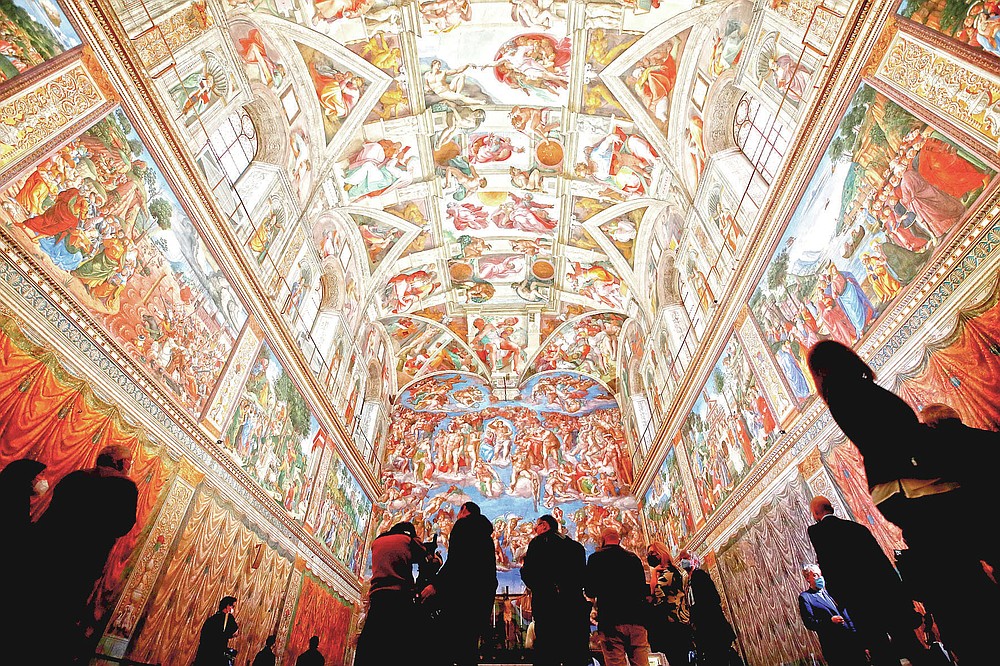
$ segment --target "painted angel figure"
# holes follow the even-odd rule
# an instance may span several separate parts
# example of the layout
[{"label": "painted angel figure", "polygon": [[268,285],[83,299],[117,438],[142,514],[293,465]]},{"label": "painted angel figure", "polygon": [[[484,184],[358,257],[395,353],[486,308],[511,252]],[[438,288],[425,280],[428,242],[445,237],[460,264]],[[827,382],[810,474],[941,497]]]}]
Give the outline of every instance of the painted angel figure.
[{"label": "painted angel figure", "polygon": [[431,0],[420,4],[419,9],[421,15],[432,27],[434,32],[447,32],[472,19],[472,9],[470,0]]},{"label": "painted angel figure", "polygon": [[224,68],[215,58],[204,52],[202,56],[203,64],[203,71],[192,73],[170,91],[182,114],[189,119],[203,113],[217,100],[225,97],[229,91],[229,81]]},{"label": "painted angel figure", "polygon": [[554,11],[554,0],[510,0],[512,8],[510,17],[524,27],[536,27],[548,30],[558,18]]}]

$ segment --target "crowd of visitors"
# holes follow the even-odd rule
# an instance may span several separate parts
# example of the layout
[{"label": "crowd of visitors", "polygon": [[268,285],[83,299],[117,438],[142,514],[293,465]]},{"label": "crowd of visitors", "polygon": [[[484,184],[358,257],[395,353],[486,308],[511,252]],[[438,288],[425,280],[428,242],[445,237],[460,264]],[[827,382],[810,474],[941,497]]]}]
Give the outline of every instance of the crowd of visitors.
[{"label": "crowd of visitors", "polygon": [[[809,505],[814,523],[807,530],[817,560],[803,565],[804,589],[797,605],[804,627],[816,633],[829,666],[898,666],[904,659],[914,666],[930,666],[933,658],[966,666],[992,662],[991,629],[1000,625],[1000,597],[994,573],[998,558],[997,531],[983,528],[981,511],[989,507],[991,472],[1000,462],[1000,433],[967,427],[952,408],[934,403],[917,412],[896,395],[876,384],[874,372],[848,347],[830,340],[817,343],[809,352],[808,364],[818,392],[838,425],[861,453],[871,499],[885,518],[899,527],[908,548],[889,559],[866,525],[837,517],[831,499],[817,494]],[[554,515],[539,516],[522,562],[521,577],[530,594],[531,636],[535,666],[583,666],[592,663],[592,625],[596,625],[603,666],[648,666],[651,653],[662,653],[670,665],[742,666],[733,627],[726,618],[717,585],[692,552],[682,549],[675,558],[662,542],[650,543],[645,562],[622,546],[619,531],[605,528],[593,555],[564,531]],[[9,620],[8,655],[18,664],[32,661],[22,646],[48,645],[45,663],[60,666],[86,662],[92,654],[81,634],[81,620],[113,546],[135,526],[138,491],[130,477],[131,453],[121,446],[102,448],[93,467],[69,473],[54,487],[46,510],[32,523],[32,500],[49,491],[43,463],[16,459],[0,471],[0,529],[23,548],[0,549],[0,562],[11,598],[23,600],[22,610]],[[448,558],[442,563],[435,540],[421,543],[413,523],[399,522],[373,540],[366,615],[353,662],[358,666],[416,663],[432,666],[473,666],[480,662],[480,641],[491,625],[498,579],[492,523],[472,501],[463,504],[448,538]],[[202,626],[194,666],[234,666],[236,655],[229,642],[238,632],[235,596],[224,596]],[[295,666],[324,666],[319,636],[313,636]],[[434,655],[413,656],[412,649],[428,631],[442,636]],[[253,660],[253,666],[272,666],[276,661],[273,634]],[[916,636],[933,628],[947,649],[936,651]],[[502,610],[505,623],[513,613],[513,603],[505,595]]]}]

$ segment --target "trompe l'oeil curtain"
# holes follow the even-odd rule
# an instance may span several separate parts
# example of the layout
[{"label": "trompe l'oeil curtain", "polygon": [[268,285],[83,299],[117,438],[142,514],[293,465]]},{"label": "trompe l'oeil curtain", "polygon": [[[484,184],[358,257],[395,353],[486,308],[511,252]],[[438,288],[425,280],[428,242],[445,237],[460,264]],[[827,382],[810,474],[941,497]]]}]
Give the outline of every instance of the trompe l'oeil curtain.
[{"label": "trompe l'oeil curtain", "polygon": [[[94,466],[97,454],[103,447],[114,444],[125,446],[133,453],[132,477],[139,489],[137,521],[132,531],[117,541],[109,556],[103,575],[96,588],[91,605],[93,617],[87,632],[99,630],[118,595],[128,562],[152,516],[168,481],[168,473],[160,456],[141,430],[126,422],[118,408],[96,397],[88,383],[67,372],[54,353],[33,343],[24,336],[13,318],[0,315],[0,468],[15,459],[27,457],[46,463],[45,476],[53,488],[66,473]],[[47,508],[51,492],[40,498],[32,508],[34,520]]]},{"label": "trompe l'oeil curtain", "polygon": [[301,590],[295,614],[295,621],[287,645],[284,663],[293,664],[298,656],[308,648],[309,637],[315,635],[320,638],[319,650],[324,656],[328,665],[341,666],[345,663],[345,655],[348,643],[352,609],[348,602],[342,599],[331,589],[319,581],[307,572],[303,577]]}]

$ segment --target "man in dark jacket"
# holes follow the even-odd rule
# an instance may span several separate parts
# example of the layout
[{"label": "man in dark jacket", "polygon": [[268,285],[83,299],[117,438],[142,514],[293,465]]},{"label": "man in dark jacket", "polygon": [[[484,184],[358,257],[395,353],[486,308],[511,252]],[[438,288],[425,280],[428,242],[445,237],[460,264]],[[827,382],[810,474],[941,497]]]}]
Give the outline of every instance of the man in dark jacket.
[{"label": "man in dark jacket", "polygon": [[589,557],[586,575],[586,596],[597,601],[598,627],[603,635],[603,649],[606,666],[648,666],[650,649],[645,625],[647,586],[643,564],[636,555],[622,548],[617,530],[608,529],[603,532],[601,539],[602,547]]},{"label": "man in dark jacket", "polygon": [[276,660],[276,655],[274,654],[273,647],[276,642],[276,636],[273,634],[267,637],[264,648],[259,651],[252,662],[252,666],[275,666]]},{"label": "man in dark jacket", "polygon": [[48,644],[54,648],[48,653],[49,663],[54,665],[72,661],[83,652],[90,651],[77,624],[85,614],[89,597],[102,574],[109,554],[118,539],[130,532],[135,524],[138,500],[137,486],[128,476],[132,461],[132,453],[124,446],[112,445],[103,448],[97,455],[95,467],[74,471],[64,476],[53,489],[50,506],[36,523],[35,532],[34,598],[41,608],[30,608],[30,615],[47,618],[40,636],[23,636],[27,644]]},{"label": "man in dark jacket", "polygon": [[449,635],[445,642],[447,663],[462,666],[479,663],[478,645],[480,637],[489,625],[497,587],[495,546],[492,536],[493,526],[490,520],[483,516],[479,505],[470,501],[462,505],[449,536],[447,558],[432,584],[420,593],[425,601],[437,596],[435,600],[444,611],[444,619]]},{"label": "man in dark jacket", "polygon": [[206,619],[201,629],[199,643],[193,666],[227,666],[232,663],[230,657],[226,655],[229,648],[229,640],[238,633],[238,624],[233,616],[237,601],[236,597],[226,596],[221,599],[218,605],[218,611]]},{"label": "man in dark jacket", "polygon": [[314,635],[309,640],[309,649],[301,654],[296,660],[295,666],[325,666],[325,659],[318,649],[319,641],[319,637]]},{"label": "man in dark jacket", "polygon": [[799,595],[799,612],[804,625],[807,629],[816,632],[822,648],[824,658],[829,666],[867,666],[867,660],[864,649],[859,640],[850,617],[842,603],[834,600],[830,593],[825,590],[825,580],[819,566],[815,564],[807,564],[803,569],[804,576],[810,587]]},{"label": "man in dark jacket", "polygon": [[529,544],[521,570],[522,580],[532,593],[532,610],[536,634],[533,663],[539,666],[578,666],[589,662],[589,604],[583,596],[586,567],[586,552],[581,544],[559,532],[558,523],[552,515],[542,515],[536,523],[535,536]]},{"label": "man in dark jacket", "polygon": [[[871,652],[873,665],[898,664],[901,655],[914,662],[922,656],[923,650],[913,631],[920,621],[896,571],[869,530],[861,524],[836,517],[828,497],[816,496],[809,505],[815,524],[808,526],[808,534],[817,556],[818,565],[822,568],[829,593],[849,609],[861,643]],[[891,645],[887,635],[892,637]]]}]

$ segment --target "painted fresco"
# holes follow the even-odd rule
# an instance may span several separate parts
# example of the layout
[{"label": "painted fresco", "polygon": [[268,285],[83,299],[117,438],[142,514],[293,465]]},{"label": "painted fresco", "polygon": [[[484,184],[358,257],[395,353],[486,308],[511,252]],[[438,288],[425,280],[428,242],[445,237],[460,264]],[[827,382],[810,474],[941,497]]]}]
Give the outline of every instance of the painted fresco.
[{"label": "painted fresco", "polygon": [[596,28],[588,33],[587,51],[586,56],[589,78],[585,77],[582,112],[588,114],[631,119],[625,110],[600,78],[600,73],[620,55],[626,51],[641,35],[634,33],[608,30],[604,28]]},{"label": "painted fresco", "polygon": [[319,431],[319,425],[305,400],[266,342],[256,356],[223,440],[224,448],[244,470],[279,504],[296,520],[304,520],[326,436]]},{"label": "painted fresco", "polygon": [[433,368],[444,370],[449,369],[476,372],[482,367],[465,343],[456,338],[443,326],[437,326],[423,319],[414,317],[390,317],[382,320],[393,344],[396,367],[397,386],[403,386]]},{"label": "painted fresco", "polygon": [[680,439],[675,439],[674,445],[668,451],[646,495],[643,506],[650,541],[659,541],[667,545],[672,552],[677,552],[686,542],[695,529],[695,524],[688,496],[684,488],[676,451]]},{"label": "painted fresco", "polygon": [[405,74],[402,69],[402,52],[399,36],[380,30],[367,39],[346,43],[348,48],[393,78],[389,88],[382,95],[366,119],[366,123],[380,120],[385,121],[412,115],[412,105],[405,84]]},{"label": "painted fresco", "polygon": [[645,54],[635,65],[632,71],[623,76],[624,82],[645,108],[651,117],[666,134],[673,92],[677,82],[677,63],[683,51],[690,33],[690,29],[672,37]]},{"label": "painted fresco", "polygon": [[307,570],[302,577],[301,590],[290,592],[298,594],[287,642],[284,646],[282,663],[294,664],[298,657],[309,648],[309,639],[314,635],[320,638],[318,649],[325,659],[325,663],[334,666],[342,666],[349,663],[347,654],[351,641],[352,617],[356,609],[354,605]]},{"label": "painted fresco", "polygon": [[690,465],[696,493],[703,515],[710,516],[748,474],[751,468],[778,438],[777,424],[767,399],[751,369],[746,353],[735,335],[726,346],[681,428],[680,433]]},{"label": "painted fresco", "polygon": [[524,376],[552,370],[573,370],[591,375],[599,378],[613,388],[617,379],[615,362],[618,350],[618,340],[625,317],[616,313],[600,313],[578,319],[566,324],[544,342]]},{"label": "painted fresco", "polygon": [[643,217],[646,211],[646,207],[642,207],[616,217],[600,226],[601,230],[605,235],[615,246],[629,265],[634,268],[634,254],[635,244]]},{"label": "painted fresco", "polygon": [[326,55],[310,47],[295,43],[307,68],[314,87],[322,116],[326,141],[329,142],[358,102],[366,87],[366,83],[363,78],[336,63]]},{"label": "painted fresco", "polygon": [[778,32],[769,32],[763,36],[755,71],[759,87],[772,90],[778,99],[784,96],[784,104],[796,108],[803,104],[813,87],[813,70],[785,45]]},{"label": "painted fresco", "polygon": [[275,91],[281,90],[289,80],[287,68],[280,53],[258,28],[251,23],[240,21],[235,21],[230,24],[230,33],[237,52],[241,59],[248,77],[251,81],[261,83]]},{"label": "painted fresco", "polygon": [[633,473],[616,400],[598,381],[569,371],[536,375],[523,384],[517,401],[499,401],[483,379],[467,374],[447,373],[431,376],[404,390],[395,406],[383,472],[387,492],[379,504],[385,511],[376,532],[381,532],[399,520],[412,520],[423,539],[439,533],[439,542],[447,549],[447,538],[461,504],[470,499],[480,504],[485,515],[493,520],[500,589],[523,590],[517,570],[532,535],[535,517],[549,512],[592,552],[604,528],[613,526],[622,530],[624,544],[635,551],[644,547],[634,498],[629,495]]},{"label": "painted fresco", "polygon": [[997,173],[948,137],[866,85],[861,84],[779,242],[779,247],[749,305],[797,401],[804,402],[814,391],[805,361],[806,350],[819,339],[832,338],[853,346],[869,331],[882,313],[897,301],[899,294],[920,274],[952,231],[960,226],[971,207]]},{"label": "painted fresco", "polygon": [[210,51],[201,52],[200,61],[192,68],[179,75],[181,80],[169,87],[168,94],[180,116],[180,122],[186,127],[192,127],[204,116],[217,107],[225,104],[233,91],[234,81],[220,56]]},{"label": "painted fresco", "polygon": [[323,484],[319,501],[319,515],[316,535],[347,568],[359,574],[364,560],[363,555],[372,506],[357,480],[347,467],[340,455],[330,443],[328,475]]},{"label": "painted fresco", "polygon": [[431,297],[441,289],[442,284],[433,264],[428,264],[396,275],[389,280],[383,294],[383,304],[385,309],[395,314],[400,314],[416,307],[420,308],[425,305],[423,301]]},{"label": "painted fresco", "polygon": [[947,2],[939,0],[903,0],[898,11],[900,15],[944,34],[970,47],[984,51],[995,56],[1000,56],[1000,33],[997,26],[1000,19],[1000,8],[995,3],[981,0],[951,0]]},{"label": "painted fresco", "polygon": [[527,318],[517,316],[489,315],[481,316],[470,316],[469,345],[475,354],[491,373],[502,374],[512,373],[516,376],[522,372],[526,361],[527,333]]},{"label": "painted fresco", "polygon": [[916,367],[895,375],[893,391],[917,409],[932,403],[944,403],[957,410],[965,424],[978,429],[1000,430],[1000,343],[995,332],[1000,331],[1000,282],[984,300],[962,310],[952,330],[941,339],[928,345]]},{"label": "painted fresco", "polygon": [[623,309],[627,287],[609,262],[586,262],[575,261],[567,263],[566,286],[576,293],[597,303],[602,307],[618,309]]},{"label": "painted fresco", "polygon": [[601,187],[597,195],[621,201],[632,197],[650,195],[653,171],[659,160],[659,153],[643,136],[615,122],[608,122],[606,128],[593,127],[591,131],[580,134],[580,146],[574,172],[577,179],[593,183]]},{"label": "painted fresco", "polygon": [[81,43],[80,38],[55,0],[0,0],[0,83],[11,79]]},{"label": "painted fresco", "polygon": [[341,169],[344,191],[351,203],[383,195],[397,190],[413,182],[418,175],[419,161],[414,144],[415,138],[408,139],[409,144],[387,138],[363,142],[357,149],[349,154]]},{"label": "painted fresco", "polygon": [[734,69],[739,62],[744,50],[744,44],[749,31],[753,13],[753,2],[742,1],[734,3],[725,9],[713,28],[710,40],[700,54],[698,67],[713,80],[725,72]]},{"label": "painted fresco", "polygon": [[401,229],[381,222],[370,217],[362,215],[351,215],[356,222],[366,249],[369,268],[373,274],[381,262],[404,233]]},{"label": "painted fresco", "polygon": [[201,414],[248,315],[124,114],[117,109],[13,184],[1,195],[0,220],[19,242],[52,275],[97,319],[111,336],[193,415]]},{"label": "painted fresco", "polygon": [[274,547],[260,536],[260,527],[248,524],[243,511],[219,498],[214,490],[202,489],[196,495],[182,522],[183,529],[176,541],[163,546],[170,549],[170,554],[145,613],[144,621],[139,623],[125,656],[138,662],[191,664],[197,651],[199,636],[196,627],[217,610],[218,599],[235,593],[239,599],[238,619],[240,630],[229,644],[243,654],[254,654],[277,625],[293,567],[294,555]]},{"label": "painted fresco", "polygon": [[807,536],[807,528],[812,522],[808,506],[810,498],[802,480],[799,476],[777,492],[760,511],[735,533],[719,551],[717,557],[718,568],[716,580],[723,579],[732,624],[738,634],[747,664],[813,664],[822,653],[815,633],[804,628],[798,611],[798,595],[805,588],[801,565],[814,560],[815,555]]}]

